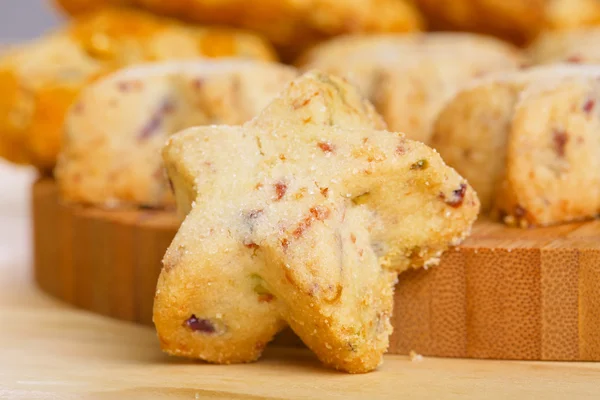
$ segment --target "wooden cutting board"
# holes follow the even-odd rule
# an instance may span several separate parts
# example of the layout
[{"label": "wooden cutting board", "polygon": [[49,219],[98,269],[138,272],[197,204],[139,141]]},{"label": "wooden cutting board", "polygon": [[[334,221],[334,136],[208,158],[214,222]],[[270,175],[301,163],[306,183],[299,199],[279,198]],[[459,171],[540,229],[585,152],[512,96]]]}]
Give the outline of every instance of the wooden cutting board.
[{"label": "wooden cutting board", "polygon": [[[393,334],[388,352],[395,354],[407,354],[412,350],[427,356],[537,360],[600,360],[600,220],[545,228],[522,230],[487,221],[476,223],[472,236],[464,244],[445,253],[440,265],[429,270],[410,271],[401,275],[396,291]],[[40,287],[50,294],[71,304],[104,315],[151,325],[153,297],[162,257],[176,232],[179,222],[173,213],[151,210],[110,211],[60,204],[55,183],[51,180],[39,180],[33,186],[35,277]],[[298,344],[297,339],[289,336],[279,340],[285,344]]]}]

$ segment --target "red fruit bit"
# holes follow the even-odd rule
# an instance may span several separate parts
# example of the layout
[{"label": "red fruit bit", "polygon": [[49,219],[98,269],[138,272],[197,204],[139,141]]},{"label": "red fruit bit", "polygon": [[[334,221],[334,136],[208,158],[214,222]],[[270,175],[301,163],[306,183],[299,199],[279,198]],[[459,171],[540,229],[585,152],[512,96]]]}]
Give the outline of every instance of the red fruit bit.
[{"label": "red fruit bit", "polygon": [[200,78],[197,78],[193,80],[192,83],[193,88],[197,90],[201,89],[204,85],[205,82],[204,79]]},{"label": "red fruit bit", "polygon": [[528,62],[521,62],[520,64],[519,62],[518,68],[521,70],[529,68],[532,65]]},{"label": "red fruit bit", "polygon": [[253,210],[249,210],[251,211],[247,212],[246,217],[249,219],[256,219],[262,215],[264,211],[263,209],[257,209]]},{"label": "red fruit bit", "polygon": [[253,242],[244,242],[244,246],[250,249],[258,249],[260,246],[257,244]]},{"label": "red fruit bit", "polygon": [[258,301],[262,303],[264,302],[268,303],[274,300],[275,296],[269,293],[265,293],[267,294],[262,294],[258,296]]},{"label": "red fruit bit", "polygon": [[129,92],[134,90],[138,90],[142,89],[143,85],[142,81],[134,80],[132,81],[122,81],[117,83],[119,91],[124,92]]},{"label": "red fruit bit", "polygon": [[293,237],[296,239],[300,238],[307,229],[311,227],[312,224],[315,220],[322,221],[330,216],[330,212],[329,208],[317,206],[310,209],[310,215],[305,218],[292,233]]},{"label": "red fruit bit", "polygon": [[319,141],[318,146],[323,152],[328,153],[333,153],[335,148],[332,144],[325,142],[320,142]]},{"label": "red fruit bit", "polygon": [[78,102],[73,106],[72,111],[76,114],[81,114],[84,110],[84,106],[82,102]]},{"label": "red fruit bit", "polygon": [[322,195],[327,198],[328,196],[329,188],[325,187],[327,188],[321,188],[320,191],[321,195]]},{"label": "red fruit bit", "polygon": [[330,210],[328,208],[320,206],[310,208],[310,212],[313,217],[318,220],[321,221],[328,218],[330,214]]},{"label": "red fruit bit", "polygon": [[569,57],[564,60],[569,63],[573,63],[577,64],[582,62],[583,60],[581,56],[577,55],[573,55]]},{"label": "red fruit bit", "polygon": [[184,325],[193,331],[211,334],[215,333],[216,329],[214,325],[207,319],[201,319],[197,318],[193,313],[190,318],[185,321]]},{"label": "red fruit bit", "polygon": [[162,179],[165,175],[165,172],[162,166],[155,169],[155,170],[152,176],[154,179],[158,180]]},{"label": "red fruit bit", "polygon": [[516,205],[514,209],[514,216],[519,219],[524,217],[527,213],[526,209],[519,205]]},{"label": "red fruit bit", "polygon": [[398,145],[396,148],[396,154],[400,156],[405,154],[406,152],[406,150],[404,146],[402,145]]},{"label": "red fruit bit", "polygon": [[[255,227],[256,221],[262,214],[263,213],[263,209],[255,209],[257,210],[252,210],[242,213],[243,221],[244,224],[249,228],[250,232],[253,232]],[[246,245],[246,247],[253,248],[252,245]]]},{"label": "red fruit bit", "polygon": [[595,106],[595,100],[593,99],[587,99],[582,108],[585,113],[590,114],[593,110]]},{"label": "red fruit bit", "polygon": [[288,249],[289,245],[289,243],[288,239],[285,238],[281,240],[281,245],[284,251]]},{"label": "red fruit bit", "polygon": [[464,200],[465,192],[466,194],[467,185],[463,183],[463,184],[460,185],[459,189],[453,191],[452,194],[452,199],[446,199],[445,195],[442,193],[440,194],[440,198],[445,201],[445,203],[454,208],[458,208],[459,207],[463,204]]},{"label": "red fruit bit", "polygon": [[565,131],[561,129],[555,129],[553,133],[553,139],[555,152],[557,153],[559,157],[564,157],[565,153],[566,144],[568,143],[569,137]]},{"label": "red fruit bit", "polygon": [[138,137],[141,141],[147,139],[155,134],[162,124],[164,117],[174,111],[175,106],[172,100],[167,98],[163,101],[159,107],[152,115],[150,119],[144,127],[142,128]]},{"label": "red fruit bit", "polygon": [[287,191],[287,186],[286,184],[281,182],[278,182],[274,184],[274,186],[276,195],[275,200],[278,201],[282,199]]}]

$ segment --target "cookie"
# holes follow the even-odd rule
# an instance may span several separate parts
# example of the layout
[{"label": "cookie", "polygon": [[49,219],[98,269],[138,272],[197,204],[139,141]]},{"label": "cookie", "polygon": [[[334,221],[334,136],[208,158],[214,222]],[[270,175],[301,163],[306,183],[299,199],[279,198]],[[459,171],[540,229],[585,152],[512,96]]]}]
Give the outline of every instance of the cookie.
[{"label": "cookie", "polygon": [[245,28],[261,33],[277,46],[287,60],[292,59],[301,50],[329,37],[345,33],[376,32],[405,32],[419,30],[422,26],[421,16],[410,0],[354,0],[350,1],[328,0],[255,0],[251,2],[245,2],[238,0],[217,0],[211,1],[193,0],[55,0],[57,4],[73,14],[113,5],[137,6],[159,14],[171,16],[194,22],[229,25]]},{"label": "cookie", "polygon": [[220,126],[192,128],[172,136],[162,152],[180,207],[186,218],[165,255],[155,297],[154,320],[163,350],[171,354],[220,363],[248,362],[257,359],[273,336],[288,324],[326,365],[352,373],[368,372],[379,365],[388,344],[395,278],[400,271],[435,264],[444,250],[459,243],[468,233],[480,206],[474,190],[431,149],[424,144],[406,139],[403,134],[380,130],[383,125],[370,104],[362,99],[354,88],[338,78],[313,71],[292,82],[258,117],[240,127]]},{"label": "cookie", "polygon": [[545,29],[570,29],[584,26],[597,25],[600,21],[600,3],[596,0],[484,0],[415,0],[418,6],[427,18],[431,28],[438,30],[463,30],[491,34],[519,44],[524,44],[536,37],[539,32]]},{"label": "cookie", "polygon": [[508,223],[520,226],[547,225],[594,217],[600,209],[600,171],[599,167],[600,141],[600,123],[598,113],[600,69],[590,66],[557,65],[532,69],[483,80],[460,92],[442,111],[436,123],[432,143],[447,163],[457,169],[475,188],[482,202],[482,208]]},{"label": "cookie", "polygon": [[596,0],[546,0],[546,6],[545,21],[544,25],[545,29],[562,30],[568,30],[590,26],[594,26],[600,24],[600,3]]},{"label": "cookie", "polygon": [[143,206],[157,208],[169,207],[174,204],[159,152],[170,134],[191,126],[221,124],[237,125],[248,121],[267,105],[296,74],[295,69],[280,64],[238,59],[170,61],[126,68],[86,88],[66,117],[64,143],[55,172],[62,199],[69,202],[91,204],[103,207]]},{"label": "cookie", "polygon": [[273,50],[267,43],[255,35],[230,29],[207,27],[192,27],[140,12],[109,9],[77,19],[65,29],[24,45],[12,48],[0,57],[0,149],[0,156],[17,163],[30,164],[44,170],[49,170],[54,166],[61,142],[63,120],[68,109],[83,87],[90,82],[121,67],[144,61],[206,57],[240,57],[267,60],[275,59]]},{"label": "cookie", "polygon": [[547,31],[543,33],[528,47],[527,51],[533,63],[538,64],[564,63],[583,64],[595,64],[600,63],[600,28],[584,28],[564,31]]},{"label": "cookie", "polygon": [[475,77],[498,71],[516,69],[523,61],[518,49],[494,39],[470,34],[435,33],[410,35],[384,35],[367,37],[351,36],[335,39],[316,47],[301,58],[299,65],[306,69],[316,68],[331,73],[347,77],[372,101],[392,130],[406,133],[409,138],[427,143],[431,134],[431,126],[439,110],[461,85]]}]

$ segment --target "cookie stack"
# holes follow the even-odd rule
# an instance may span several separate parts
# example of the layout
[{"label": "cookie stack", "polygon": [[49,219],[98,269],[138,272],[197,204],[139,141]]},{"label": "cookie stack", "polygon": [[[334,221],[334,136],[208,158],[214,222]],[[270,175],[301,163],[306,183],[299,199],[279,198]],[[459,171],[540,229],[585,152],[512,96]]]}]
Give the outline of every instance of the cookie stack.
[{"label": "cookie stack", "polygon": [[[0,155],[14,162],[34,165],[58,187],[60,205],[122,213],[131,210],[177,214],[183,222],[170,247],[157,252],[166,255],[155,298],[154,319],[163,349],[172,354],[224,363],[255,361],[275,334],[289,325],[326,365],[349,372],[365,372],[377,368],[387,347],[396,278],[401,271],[437,265],[447,248],[459,245],[469,234],[481,207],[486,218],[517,227],[546,226],[593,218],[600,212],[600,129],[598,68],[592,65],[600,59],[600,33],[590,27],[565,32],[557,29],[595,24],[600,7],[593,1],[488,2],[483,6],[474,1],[396,0],[261,0],[257,1],[57,0],[57,4],[73,17],[66,27],[37,41],[7,50],[0,59]],[[462,32],[416,33],[427,26],[492,34],[498,37]]]}]

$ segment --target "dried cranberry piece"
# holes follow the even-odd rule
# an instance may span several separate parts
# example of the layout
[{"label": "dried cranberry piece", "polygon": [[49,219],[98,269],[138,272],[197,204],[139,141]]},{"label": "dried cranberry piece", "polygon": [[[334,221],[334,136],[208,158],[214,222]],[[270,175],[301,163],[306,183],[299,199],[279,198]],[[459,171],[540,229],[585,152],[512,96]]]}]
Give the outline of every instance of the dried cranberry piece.
[{"label": "dried cranberry piece", "polygon": [[168,114],[174,111],[175,105],[172,100],[167,98],[163,101],[159,107],[152,115],[149,121],[142,128],[138,137],[141,140],[147,139],[155,134],[162,124],[164,117]]},{"label": "dried cranberry piece", "polygon": [[263,209],[256,209],[252,210],[251,209],[248,213],[247,211],[246,217],[249,219],[256,219],[262,215],[264,211]]},{"label": "dried cranberry piece", "polygon": [[514,216],[519,219],[524,217],[525,216],[527,212],[525,208],[524,208],[520,205],[517,204],[514,209]]},{"label": "dried cranberry piece", "polygon": [[287,191],[287,186],[285,183],[281,182],[278,182],[274,184],[275,191],[276,193],[276,197],[275,199],[276,201],[281,200]]},{"label": "dried cranberry piece", "polygon": [[250,249],[258,249],[260,247],[259,245],[255,243],[250,241],[247,241],[243,243],[245,247],[249,248]]},{"label": "dried cranberry piece", "polygon": [[124,92],[128,92],[134,90],[138,90],[142,89],[143,85],[141,81],[137,80],[133,80],[131,81],[121,81],[117,83],[117,84],[119,91]]},{"label": "dried cranberry piece", "polygon": [[185,326],[192,330],[192,331],[199,332],[207,333],[211,334],[216,332],[216,329],[209,319],[201,319],[197,318],[193,313],[190,318],[185,321]]},{"label": "dried cranberry piece", "polygon": [[320,142],[319,141],[318,146],[323,152],[328,153],[333,153],[334,151],[334,146],[331,144],[327,142]]},{"label": "dried cranberry piece", "polygon": [[582,108],[583,108],[584,112],[588,114],[592,112],[595,106],[595,100],[593,99],[587,99]]},{"label": "dried cranberry piece", "polygon": [[459,189],[454,190],[452,193],[452,199],[446,199],[445,195],[442,193],[440,193],[440,198],[445,201],[445,203],[454,208],[458,208],[459,207],[463,204],[465,195],[466,194],[467,186],[466,184],[462,183],[459,188]]},{"label": "dried cranberry piece", "polygon": [[553,139],[555,151],[560,157],[565,157],[565,149],[569,139],[567,132],[561,129],[555,129],[553,133]]}]

